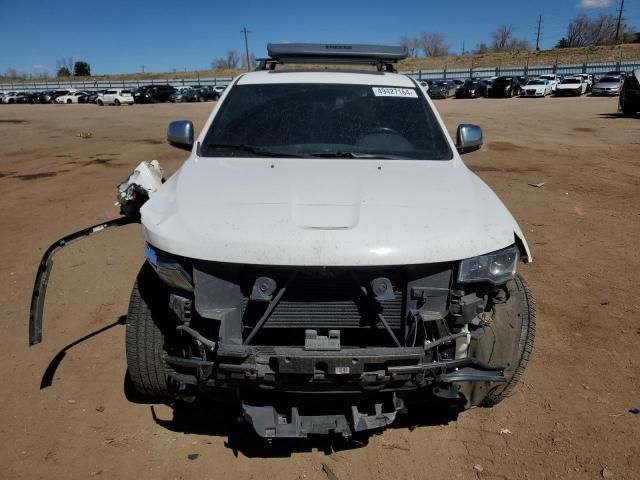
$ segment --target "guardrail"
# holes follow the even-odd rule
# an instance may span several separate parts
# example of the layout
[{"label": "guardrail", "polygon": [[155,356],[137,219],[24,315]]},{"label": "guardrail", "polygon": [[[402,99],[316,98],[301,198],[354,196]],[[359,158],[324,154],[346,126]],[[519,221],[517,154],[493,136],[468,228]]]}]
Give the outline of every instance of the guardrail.
[{"label": "guardrail", "polygon": [[496,76],[536,76],[546,74],[551,74],[568,75],[582,73],[600,75],[610,71],[629,71],[640,68],[640,60],[635,61],[611,62],[593,63],[571,64],[559,64],[543,66],[532,66],[526,65],[519,67],[474,67],[462,69],[419,70],[401,72],[419,80],[436,79],[462,79],[472,77],[477,77],[482,78]]},{"label": "guardrail", "polygon": [[[570,64],[559,64],[542,66],[500,67],[473,67],[462,69],[425,69],[400,72],[420,80],[433,79],[462,79],[472,77],[488,77],[505,75],[510,76],[554,74],[567,75],[582,73],[588,73],[596,75],[603,74],[609,71],[630,71],[640,67],[640,60],[634,61]],[[45,91],[70,89],[83,90],[99,90],[117,88],[135,88],[148,85],[166,84],[176,87],[201,85],[226,86],[232,81],[233,77],[214,77],[208,78],[137,80],[89,80],[75,81],[71,79],[51,82],[39,82],[35,79],[27,81],[0,83],[0,91]]]}]

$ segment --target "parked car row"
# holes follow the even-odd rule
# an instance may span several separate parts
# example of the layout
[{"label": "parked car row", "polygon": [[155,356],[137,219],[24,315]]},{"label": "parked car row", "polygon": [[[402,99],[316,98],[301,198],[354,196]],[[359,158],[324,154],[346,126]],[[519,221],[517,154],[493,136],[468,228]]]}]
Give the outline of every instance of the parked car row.
[{"label": "parked car row", "polygon": [[50,103],[63,104],[93,103],[100,105],[132,105],[136,103],[181,102],[192,102],[217,101],[224,90],[224,86],[199,86],[173,87],[169,85],[151,85],[133,89],[118,88],[95,91],[83,91],[75,89],[35,92],[10,91],[0,92],[0,103],[9,104],[26,103],[33,104],[37,103],[42,104]]},{"label": "parked car row", "polygon": [[592,96],[605,95],[615,96],[620,94],[620,90],[624,80],[629,74],[619,71],[614,71],[597,78],[590,74],[579,74],[562,76],[557,74],[546,74],[538,76],[499,76],[487,78],[469,78],[464,80],[429,79],[420,83],[428,87],[428,93],[431,98],[444,99],[454,96],[459,99],[466,98],[493,97],[545,97],[549,95],[562,96],[580,96],[590,92]]}]

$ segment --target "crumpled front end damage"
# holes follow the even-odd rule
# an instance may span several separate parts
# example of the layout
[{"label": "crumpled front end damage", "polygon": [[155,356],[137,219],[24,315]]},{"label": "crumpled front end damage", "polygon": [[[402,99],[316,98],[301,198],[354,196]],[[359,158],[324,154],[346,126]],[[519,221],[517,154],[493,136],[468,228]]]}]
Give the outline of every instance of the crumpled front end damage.
[{"label": "crumpled front end damage", "polygon": [[[262,437],[305,437],[311,434],[337,433],[345,436],[391,424],[411,403],[424,405],[431,401],[448,400],[467,407],[479,404],[488,390],[505,382],[505,365],[490,364],[490,354],[485,337],[495,314],[509,303],[509,289],[484,284],[467,287],[456,283],[456,263],[391,267],[325,268],[294,267],[284,268],[210,262],[193,262],[182,259],[182,278],[193,285],[192,291],[172,290],[168,297],[183,343],[164,358],[178,394],[188,397],[201,390],[216,394],[233,391],[242,403],[245,418]],[[154,266],[163,277],[162,259]]]}]

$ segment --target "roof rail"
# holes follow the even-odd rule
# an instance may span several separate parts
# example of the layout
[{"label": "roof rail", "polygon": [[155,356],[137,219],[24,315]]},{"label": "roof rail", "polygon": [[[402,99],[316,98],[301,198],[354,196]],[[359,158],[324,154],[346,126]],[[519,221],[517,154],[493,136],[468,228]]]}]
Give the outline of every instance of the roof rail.
[{"label": "roof rail", "polygon": [[356,44],[326,44],[304,43],[284,43],[278,44],[268,43],[267,49],[270,58],[260,58],[257,70],[274,70],[277,64],[352,64],[371,65],[376,67],[378,71],[396,72],[395,65],[397,61],[409,57],[406,48],[397,46],[368,45]]}]

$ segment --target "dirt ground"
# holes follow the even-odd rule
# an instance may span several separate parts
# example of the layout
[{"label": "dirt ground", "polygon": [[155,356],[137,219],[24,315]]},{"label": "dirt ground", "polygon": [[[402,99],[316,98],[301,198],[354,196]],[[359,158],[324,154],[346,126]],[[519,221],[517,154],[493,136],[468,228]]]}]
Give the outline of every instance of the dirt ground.
[{"label": "dirt ground", "polygon": [[[125,396],[124,326],[129,293],[142,259],[143,244],[137,225],[103,233],[66,249],[57,256],[45,308],[44,343],[27,348],[27,315],[33,279],[42,251],[61,236],[116,215],[114,188],[140,160],[157,159],[172,173],[187,154],[164,143],[166,125],[171,119],[190,118],[199,130],[213,104],[157,105],[100,108],[92,105],[0,105],[0,307],[3,312],[0,339],[0,479],[43,478],[280,479],[575,478],[640,478],[640,417],[628,411],[640,405],[640,299],[636,289],[640,281],[640,120],[617,117],[616,99],[580,98],[445,100],[436,104],[452,133],[459,122],[478,123],[484,128],[485,147],[464,157],[467,164],[497,192],[522,226],[533,252],[534,263],[520,268],[537,297],[539,318],[535,352],[518,393],[492,410],[475,409],[450,420],[436,414],[427,417],[423,426],[399,425],[358,444],[348,446],[330,442],[297,442],[265,448],[233,424],[233,414],[207,414],[202,422],[194,412],[173,412],[168,406],[134,403]],[[92,132],[92,138],[78,138],[78,132]]]}]

